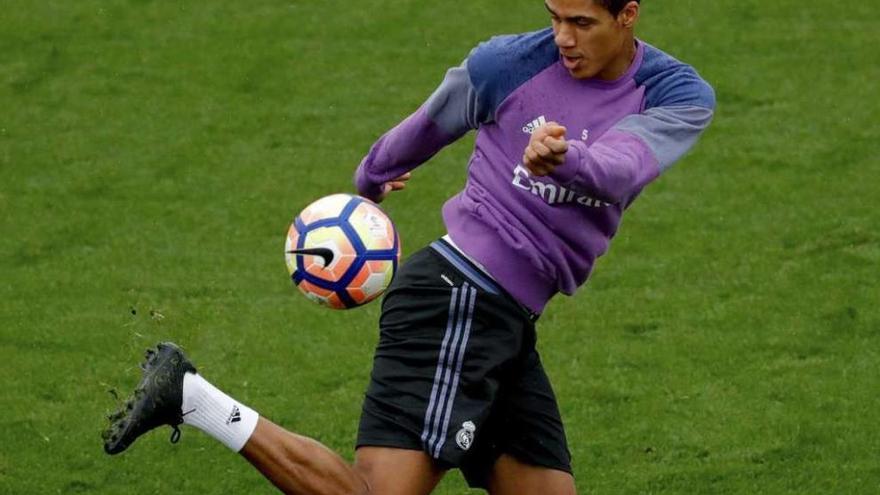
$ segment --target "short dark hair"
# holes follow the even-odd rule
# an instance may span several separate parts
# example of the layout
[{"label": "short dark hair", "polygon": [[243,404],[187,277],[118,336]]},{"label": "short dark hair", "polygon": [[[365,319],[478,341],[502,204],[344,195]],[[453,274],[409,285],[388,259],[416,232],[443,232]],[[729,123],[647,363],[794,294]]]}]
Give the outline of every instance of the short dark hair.
[{"label": "short dark hair", "polygon": [[607,10],[615,17],[621,12],[625,5],[629,3],[629,1],[635,1],[640,4],[640,0],[592,0],[597,4],[602,6]]}]

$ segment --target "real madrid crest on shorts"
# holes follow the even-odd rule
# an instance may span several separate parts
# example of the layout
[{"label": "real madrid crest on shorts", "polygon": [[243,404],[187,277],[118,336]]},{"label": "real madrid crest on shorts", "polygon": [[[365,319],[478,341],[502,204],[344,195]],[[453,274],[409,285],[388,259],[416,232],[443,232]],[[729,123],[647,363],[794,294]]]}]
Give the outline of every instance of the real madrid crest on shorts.
[{"label": "real madrid crest on shorts", "polygon": [[459,448],[466,451],[471,447],[474,439],[474,433],[476,429],[474,423],[470,421],[467,421],[462,424],[462,428],[456,433],[456,442]]}]

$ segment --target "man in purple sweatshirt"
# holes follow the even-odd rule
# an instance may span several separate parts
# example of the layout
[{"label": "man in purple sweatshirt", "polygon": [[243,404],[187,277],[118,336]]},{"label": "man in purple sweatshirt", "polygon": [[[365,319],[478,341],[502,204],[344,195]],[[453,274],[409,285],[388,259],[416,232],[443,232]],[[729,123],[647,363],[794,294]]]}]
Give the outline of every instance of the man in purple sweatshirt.
[{"label": "man in purple sweatshirt", "polygon": [[442,211],[448,234],[410,257],[397,274],[383,301],[380,338],[361,419],[354,467],[315,441],[283,430],[206,382],[176,346],[164,343],[147,358],[144,377],[129,407],[116,415],[104,438],[107,453],[120,453],[141,434],[163,423],[176,427],[181,423],[193,425],[240,453],[280,489],[293,493],[429,494],[449,468],[459,468],[472,486],[486,488],[491,494],[574,494],[575,490],[566,440],[555,397],[537,352],[534,323],[555,293],[571,294],[586,281],[596,259],[606,251],[624,212],[641,191],[690,149],[712,119],[715,102],[713,90],[692,68],[633,36],[640,9],[638,0],[545,0],[553,28],[525,34],[495,37],[475,48],[461,65],[449,70],[440,86],[416,112],[379,139],[356,171],[358,193],[376,201],[405,186],[412,170],[472,129],[477,133],[465,188],[446,203]]}]

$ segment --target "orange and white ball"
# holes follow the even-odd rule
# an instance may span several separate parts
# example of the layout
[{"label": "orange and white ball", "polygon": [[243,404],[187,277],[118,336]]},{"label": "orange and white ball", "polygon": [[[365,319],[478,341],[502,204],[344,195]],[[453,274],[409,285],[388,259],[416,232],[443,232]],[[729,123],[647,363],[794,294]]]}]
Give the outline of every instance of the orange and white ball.
[{"label": "orange and white ball", "polygon": [[335,309],[346,309],[363,305],[381,295],[387,287],[396,271],[400,258],[400,240],[391,220],[376,204],[362,197],[345,194],[334,194],[317,200],[305,208],[296,218],[289,228],[285,246],[286,263],[293,282],[310,300]]}]

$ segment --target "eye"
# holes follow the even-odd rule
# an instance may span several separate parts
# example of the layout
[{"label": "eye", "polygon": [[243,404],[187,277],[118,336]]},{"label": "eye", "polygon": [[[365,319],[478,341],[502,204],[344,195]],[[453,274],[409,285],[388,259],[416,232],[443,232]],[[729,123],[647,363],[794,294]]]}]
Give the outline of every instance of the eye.
[{"label": "eye", "polygon": [[576,20],[575,18],[575,23],[578,27],[585,28],[592,26],[594,24],[592,20],[584,18],[577,18]]}]

